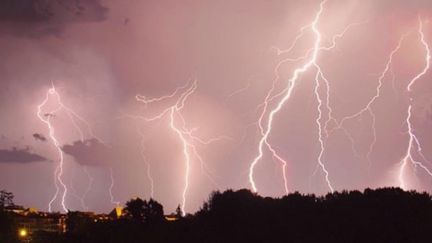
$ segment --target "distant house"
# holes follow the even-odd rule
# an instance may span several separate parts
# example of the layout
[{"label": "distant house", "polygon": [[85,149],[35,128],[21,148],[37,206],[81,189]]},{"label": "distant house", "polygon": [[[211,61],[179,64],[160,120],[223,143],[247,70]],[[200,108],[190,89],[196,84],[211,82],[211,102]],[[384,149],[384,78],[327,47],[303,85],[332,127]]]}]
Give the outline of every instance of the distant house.
[{"label": "distant house", "polygon": [[108,214],[109,218],[113,220],[121,218],[125,216],[126,212],[123,207],[119,206],[116,207]]},{"label": "distant house", "polygon": [[58,213],[53,213],[39,212],[33,208],[25,209],[19,206],[13,206],[11,207],[7,207],[6,210],[7,211],[14,214],[14,221],[20,230],[23,230],[31,236],[33,233],[41,231],[47,232],[58,233],[64,233],[66,229],[66,216],[62,214]]},{"label": "distant house", "polygon": [[165,220],[169,222],[176,221],[179,219],[179,216],[173,213],[174,214],[166,215],[164,216]]}]

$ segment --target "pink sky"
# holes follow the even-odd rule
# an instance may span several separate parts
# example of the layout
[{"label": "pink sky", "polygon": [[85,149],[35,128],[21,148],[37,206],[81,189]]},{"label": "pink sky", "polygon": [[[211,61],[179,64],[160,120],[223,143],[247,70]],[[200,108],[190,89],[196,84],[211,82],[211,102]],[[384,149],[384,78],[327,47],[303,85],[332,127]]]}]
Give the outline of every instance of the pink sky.
[{"label": "pink sky", "polygon": [[[9,11],[0,11],[0,44],[3,48],[0,63],[0,188],[14,192],[17,203],[45,210],[55,191],[53,173],[59,161],[58,153],[49,137],[47,126],[37,118],[37,109],[53,82],[65,105],[72,109],[90,125],[93,135],[83,122],[78,122],[85,139],[100,138],[105,144],[80,145],[80,135],[67,113],[61,110],[51,120],[60,144],[65,154],[63,179],[69,190],[66,199],[67,208],[83,211],[81,198],[85,193],[90,182],[85,168],[94,179],[91,189],[83,201],[90,210],[107,211],[113,207],[109,194],[111,167],[115,181],[112,191],[115,201],[123,202],[135,196],[146,198],[150,197],[150,182],[147,176],[147,160],[154,182],[154,197],[164,205],[167,212],[173,211],[182,200],[185,183],[185,159],[180,138],[170,127],[169,114],[155,123],[132,119],[124,114],[152,117],[174,103],[178,97],[147,105],[134,100],[137,94],[150,98],[168,95],[192,80],[197,80],[197,89],[188,98],[182,111],[185,128],[204,140],[223,136],[221,140],[205,145],[193,141],[206,166],[204,171],[196,157],[191,159],[186,211],[194,213],[213,190],[251,188],[248,177],[250,164],[258,153],[260,134],[257,124],[261,110],[256,108],[263,102],[275,79],[274,69],[280,60],[304,56],[314,43],[314,35],[309,27],[291,53],[278,55],[276,48],[289,48],[302,27],[312,22],[321,1],[266,1],[262,0],[208,1],[189,0],[181,1],[101,1],[93,0],[82,3],[83,13],[74,13],[76,5],[63,6],[53,1],[46,1],[54,15],[46,15],[33,5],[3,5]],[[413,149],[414,158],[432,170],[432,164],[423,159],[432,158],[432,78],[430,70],[415,82],[412,92],[407,92],[407,84],[425,67],[426,53],[418,32],[420,15],[426,42],[432,46],[432,26],[429,22],[432,6],[430,1],[327,0],[317,26],[323,37],[322,45],[330,46],[332,38],[353,24],[337,42],[335,49],[319,52],[317,62],[330,83],[329,100],[333,117],[338,120],[359,112],[375,94],[379,78],[393,49],[397,46],[402,35],[407,34],[383,82],[380,96],[371,106],[375,115],[376,141],[368,160],[367,155],[373,139],[372,118],[368,112],[345,122],[344,129],[352,136],[353,144],[342,130],[336,130],[324,139],[323,160],[335,190],[390,186],[401,186],[399,178],[401,162],[407,151],[410,138],[406,121],[408,108],[411,103],[413,130],[422,146],[423,158]],[[312,68],[300,76],[292,95],[274,119],[268,141],[287,162],[286,174],[289,191],[323,194],[330,190],[320,169],[314,174],[320,149],[317,124],[318,106],[314,91],[316,69]],[[272,159],[267,149],[254,171],[254,179],[261,195],[281,197],[285,193],[280,161]],[[410,162],[402,174],[406,189],[431,190],[432,178],[420,167],[413,167]],[[275,88],[280,92],[285,88],[295,69],[303,65],[304,61],[284,63],[278,70],[280,78]],[[56,107],[55,99],[49,99],[44,112]],[[58,199],[53,204],[53,210],[62,210]],[[323,98],[326,93],[323,82],[319,91]],[[34,137],[36,133],[48,139],[43,141]],[[274,108],[280,97],[270,104],[270,109]],[[36,0],[32,4],[42,3]]]}]

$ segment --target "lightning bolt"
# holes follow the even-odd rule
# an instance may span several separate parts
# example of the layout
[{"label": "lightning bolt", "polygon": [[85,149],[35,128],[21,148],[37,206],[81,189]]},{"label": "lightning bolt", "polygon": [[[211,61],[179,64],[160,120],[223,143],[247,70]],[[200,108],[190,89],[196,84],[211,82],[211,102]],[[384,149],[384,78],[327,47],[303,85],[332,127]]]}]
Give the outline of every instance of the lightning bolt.
[{"label": "lightning bolt", "polygon": [[[339,121],[338,121],[333,117],[329,113],[329,118],[326,123],[325,128],[327,134],[339,129],[343,130],[345,134],[351,141],[352,145],[354,145],[354,140],[348,131],[343,127],[346,122],[350,120],[361,116],[365,114],[369,114],[371,118],[371,126],[372,134],[373,138],[371,143],[369,144],[369,148],[365,158],[369,161],[369,166],[371,166],[371,155],[375,146],[377,140],[376,129],[376,116],[373,110],[372,106],[381,95],[381,91],[384,84],[384,80],[388,73],[391,72],[391,68],[393,61],[394,57],[402,47],[403,42],[408,35],[407,33],[401,36],[396,46],[390,53],[384,67],[383,71],[380,73],[374,95],[363,108],[358,111],[358,112],[348,116],[344,117]],[[330,121],[333,121],[337,124],[336,127],[329,131],[326,130]],[[353,147],[353,151],[355,148]]]},{"label": "lightning bolt", "polygon": [[[184,156],[185,162],[185,175],[184,186],[182,194],[182,202],[181,206],[182,214],[185,215],[185,209],[187,201],[187,195],[189,187],[190,166],[191,160],[191,156],[189,152],[190,148],[194,146],[187,140],[184,130],[175,123],[176,115],[181,117],[181,111],[184,107],[186,99],[196,90],[197,87],[196,80],[192,85],[183,92],[175,103],[175,104],[167,108],[157,115],[149,118],[139,117],[147,122],[149,122],[161,119],[167,114],[169,118],[169,126],[172,131],[176,133],[182,145],[182,151]],[[162,100],[162,99],[174,97],[178,92],[180,90],[185,87],[179,87],[175,92],[168,96],[165,96],[161,98],[148,99],[144,96],[138,95],[136,96],[136,100],[145,104],[146,106],[151,103]]]},{"label": "lightning bolt", "polygon": [[323,117],[322,113],[323,113],[322,109],[323,101],[321,97],[319,92],[320,84],[320,79],[325,80],[327,91],[327,103],[326,103],[329,110],[329,116],[331,112],[330,106],[328,104],[329,92],[328,94],[329,86],[329,82],[324,76],[322,72],[320,67],[317,65],[316,66],[318,70],[315,77],[315,86],[314,91],[318,104],[317,111],[318,109],[318,116],[315,121],[317,125],[318,129],[318,139],[320,147],[319,153],[317,159],[318,164],[314,173],[315,174],[319,166],[322,169],[325,174],[325,179],[327,183],[328,186],[332,192],[334,191],[333,187],[329,179],[329,173],[325,167],[323,160],[323,156],[325,151],[323,124],[322,125],[321,120]]},{"label": "lightning bolt", "polygon": [[[287,88],[280,93],[274,96],[270,96],[275,88],[275,82],[265,98],[263,111],[262,112],[258,123],[261,133],[261,137],[258,146],[258,155],[253,160],[250,165],[249,172],[249,182],[254,192],[258,192],[254,178],[254,168],[262,158],[264,154],[264,147],[267,147],[272,153],[273,157],[282,158],[276,154],[275,151],[269,143],[268,138],[271,133],[273,121],[276,114],[281,110],[284,105],[291,97],[293,91],[301,75],[307,71],[312,67],[318,67],[317,63],[318,54],[321,48],[322,36],[317,26],[323,11],[327,0],[323,0],[320,4],[317,12],[311,24],[302,28],[300,34],[295,39],[290,49],[294,48],[295,44],[301,37],[306,28],[311,28],[315,38],[314,44],[308,61],[300,67],[294,70],[292,77],[288,81]],[[280,96],[282,97],[274,108],[270,110],[267,119],[266,126],[264,127],[263,122],[270,101]],[[333,188],[329,179],[328,172],[326,169],[324,164],[319,160],[318,162],[326,176],[325,176],[327,184],[332,192]],[[304,57],[294,59],[286,59],[277,65],[276,69],[279,69],[283,62],[303,59]],[[286,161],[281,159],[282,167],[284,171],[286,167]],[[284,182],[286,182],[286,173],[283,173],[284,177]],[[275,78],[278,80],[279,76]]]},{"label": "lightning bolt", "polygon": [[[332,120],[336,120],[333,117],[333,110],[330,104],[330,82],[325,76],[321,68],[317,62],[315,62],[314,65],[317,70],[315,77],[315,84],[314,91],[315,95],[318,105],[317,107],[318,115],[315,121],[317,125],[318,129],[318,135],[319,151],[317,159],[317,165],[315,170],[312,175],[313,177],[317,172],[320,167],[325,175],[325,179],[329,188],[332,192],[334,191],[329,178],[329,172],[325,167],[323,159],[325,150],[325,141],[329,136],[327,129],[327,127]],[[320,47],[320,51],[330,51],[336,48],[337,40],[343,37],[348,31],[351,27],[358,25],[369,22],[364,20],[364,22],[356,23],[349,24],[342,32],[333,36],[331,40],[331,45],[327,46]],[[358,154],[356,149],[354,145],[354,140],[350,133],[346,129],[342,128],[341,129],[350,141],[351,143],[353,153],[357,156]],[[320,92],[321,85],[320,80],[324,83],[325,87],[325,101]],[[324,111],[323,106],[324,100],[325,102],[325,107],[327,111],[327,120],[323,123],[322,121],[324,116],[323,115]]]},{"label": "lightning bolt", "polygon": [[[410,102],[407,113],[406,122],[409,136],[408,147],[405,155],[400,162],[401,166],[399,172],[399,182],[402,189],[407,189],[407,184],[404,179],[405,170],[409,163],[416,167],[419,167],[425,171],[428,175],[432,177],[432,171],[427,168],[422,162],[415,159],[413,153],[416,151],[422,158],[426,160],[422,152],[422,148],[418,138],[415,134],[414,129],[412,123],[412,117],[413,99],[411,96]],[[426,74],[430,67],[431,55],[430,48],[425,38],[423,30],[423,23],[419,15],[418,19],[419,23],[418,33],[420,37],[420,41],[423,46],[425,50],[425,65],[422,71],[415,76],[409,83],[407,87],[407,92],[412,94],[412,88],[418,80]]]},{"label": "lightning bolt", "polygon": [[110,200],[112,204],[116,205],[117,208],[120,204],[120,202],[119,201],[115,201],[113,193],[113,189],[115,185],[114,174],[112,166],[109,170],[110,172],[110,177],[111,183],[109,189]]},{"label": "lightning bolt", "polygon": [[88,185],[85,191],[82,196],[81,201],[82,206],[83,206],[88,212],[89,208],[85,203],[85,199],[88,194],[91,190],[93,185],[94,179],[91,175],[86,166],[85,167],[84,165],[83,170],[87,176],[89,181]]},{"label": "lightning bolt", "polygon": [[191,147],[191,145],[187,140],[184,133],[175,125],[175,114],[177,109],[172,108],[169,117],[170,115],[170,127],[178,136],[182,143],[184,158],[185,156],[185,183],[182,196],[182,214],[185,215],[185,212],[186,198],[189,186],[190,166],[190,160],[191,160],[189,152],[189,147]]},{"label": "lightning bolt", "polygon": [[[74,184],[71,178],[70,185],[70,192],[72,196],[73,196],[80,201],[81,207],[83,210],[88,211],[89,209],[85,202],[85,198],[88,193],[91,189],[93,183],[93,179],[87,170],[87,169],[84,165],[83,169],[88,178],[89,182],[87,186],[87,188],[84,192],[81,197],[77,194],[75,187],[74,189]],[[77,170],[73,170],[72,174],[72,178],[75,178],[75,171]]]},{"label": "lightning bolt", "polygon": [[225,103],[229,102],[228,101],[228,100],[235,96],[240,94],[244,92],[250,88],[251,87],[251,83],[249,83],[251,82],[247,83],[247,85],[243,87],[233,91],[227,95],[226,94]]},{"label": "lightning bolt", "polygon": [[[271,87],[263,103],[256,108],[263,107],[261,114],[257,123],[262,136],[265,136],[265,130],[263,126],[263,121],[269,105],[271,101],[286,94],[288,88],[285,88],[282,92],[272,95],[275,89],[276,85],[280,78],[279,71],[278,71],[283,64],[287,62],[294,62],[306,59],[316,49],[315,47],[308,50],[305,55],[294,58],[285,58],[277,64],[274,70],[275,78]],[[350,28],[368,22],[367,20],[359,23],[352,23],[345,27],[345,28],[342,32],[335,35],[331,38],[331,42],[329,46],[324,46],[318,47],[319,51],[330,51],[336,47],[336,42],[346,34]],[[286,193],[289,192],[287,184],[286,171],[286,167],[287,163],[266,140],[265,145],[271,153],[274,159],[280,161],[282,168],[282,174],[284,182],[284,188]],[[301,28],[300,33],[296,36],[288,49],[282,50],[276,47],[271,48],[276,50],[278,55],[284,54],[288,54],[293,50],[304,35],[306,30],[313,26],[310,24]],[[332,110],[329,104],[330,90],[330,85],[328,80],[324,76],[318,64],[314,61],[314,66],[318,69],[320,78],[321,77],[326,85],[327,91],[326,106],[329,112],[328,116],[329,118],[326,122],[326,127],[329,122]],[[321,145],[321,149],[324,149],[324,146],[322,137],[322,126],[320,122],[322,114],[321,105],[322,101],[320,97],[317,96],[317,100],[320,104],[318,108],[319,114],[320,112],[317,122],[319,130],[319,141]],[[322,167],[328,182],[328,176],[322,160],[323,151],[320,151],[318,158],[318,163],[317,168]],[[354,144],[354,139],[350,136],[351,143]],[[353,144],[352,148],[355,154],[357,154]],[[347,135],[347,132],[344,128],[343,130]],[[323,131],[327,135],[327,130]],[[313,173],[315,174],[317,170]]]},{"label": "lightning bolt", "polygon": [[[70,108],[63,103],[60,95],[52,82],[52,86],[48,90],[44,99],[41,104],[38,105],[37,110],[37,116],[41,122],[43,122],[47,127],[49,131],[49,136],[58,154],[59,160],[58,158],[59,163],[54,172],[54,183],[56,190],[54,195],[48,204],[48,211],[52,212],[52,204],[57,200],[60,193],[60,189],[62,190],[61,199],[61,207],[64,212],[68,212],[66,205],[66,199],[68,192],[68,188],[63,180],[65,156],[61,148],[60,142],[56,136],[55,128],[52,123],[52,119],[55,118],[57,113],[61,111],[64,111],[71,121],[74,127],[78,133],[81,141],[84,141],[85,137],[84,133],[79,124],[80,123],[84,124],[87,128],[88,134],[102,143],[104,143],[101,139],[94,134],[89,123]],[[84,199],[86,195],[91,189],[93,179],[89,173],[84,169],[89,179],[89,184],[87,190],[84,192],[83,197],[79,198],[83,207],[88,208],[85,204]],[[45,113],[43,110],[50,100],[50,97],[54,99],[56,104],[55,108]]]},{"label": "lightning bolt", "polygon": [[[307,30],[311,30],[314,35],[313,47],[306,51],[305,55],[298,57],[284,59],[277,64],[274,70],[276,75],[271,87],[262,104],[258,107],[262,108],[257,124],[260,132],[260,137],[258,145],[258,153],[250,163],[248,179],[253,191],[258,193],[258,189],[254,177],[256,166],[263,158],[265,150],[269,152],[274,160],[280,161],[285,193],[289,193],[286,168],[287,162],[269,141],[273,128],[273,123],[277,115],[290,99],[299,82],[302,75],[311,70],[316,70],[314,81],[314,93],[318,104],[317,109],[318,115],[315,120],[318,130],[318,136],[319,150],[317,158],[317,169],[320,168],[324,175],[327,186],[333,192],[334,188],[324,161],[325,149],[325,141],[334,130],[341,129],[351,142],[353,151],[357,154],[354,145],[354,139],[344,125],[348,121],[368,114],[371,119],[371,127],[372,139],[367,152],[366,157],[371,164],[371,155],[377,142],[376,115],[373,108],[375,103],[381,96],[385,80],[390,71],[393,76],[393,86],[394,84],[394,76],[392,68],[394,58],[401,48],[407,34],[401,36],[397,44],[390,52],[383,69],[378,78],[374,94],[358,112],[338,120],[333,117],[333,110],[330,104],[330,83],[318,63],[319,52],[335,49],[337,40],[343,36],[353,24],[346,27],[343,32],[334,36],[331,40],[331,45],[327,47],[321,46],[323,37],[318,27],[324,7],[328,0],[322,0],[312,22],[302,28],[290,46],[285,51],[276,48],[278,55],[291,53],[298,43],[304,36]],[[184,161],[184,181],[181,206],[182,214],[185,215],[190,184],[191,165],[195,159],[201,166],[201,171],[209,175],[209,170],[198,150],[198,145],[207,145],[215,141],[227,138],[225,137],[218,137],[206,141],[195,135],[197,128],[188,128],[182,112],[188,99],[197,90],[197,81],[176,88],[171,94],[153,98],[137,95],[136,100],[147,106],[154,103],[173,99],[177,99],[174,103],[153,117],[133,116],[147,122],[151,122],[167,118],[169,129],[175,134],[181,144],[181,149]],[[66,201],[68,189],[63,180],[65,157],[55,130],[52,121],[57,113],[63,110],[70,119],[82,141],[84,141],[85,135],[80,125],[85,124],[88,128],[90,135],[100,141],[93,133],[88,122],[68,107],[63,104],[61,98],[53,84],[41,104],[37,108],[37,118],[46,125],[49,132],[49,137],[58,154],[58,164],[54,172],[54,183],[56,190],[48,205],[48,211],[52,212],[52,205],[61,193],[61,208],[67,212]],[[399,176],[399,183],[402,188],[407,189],[407,183],[404,178],[408,165],[412,164],[415,168],[419,167],[432,177],[432,172],[421,160],[428,162],[423,153],[420,141],[415,133],[413,122],[413,105],[414,98],[410,97],[405,121],[409,138],[406,152],[400,161]],[[425,50],[425,67],[410,80],[406,88],[408,94],[412,94],[414,85],[430,70],[431,52],[425,37],[423,23],[419,16],[419,24],[418,33],[420,41]],[[287,62],[297,62],[302,61],[301,65],[294,70],[292,76],[287,80],[286,87],[280,92],[275,94],[277,82],[281,79],[279,69]],[[144,135],[140,133],[141,137],[141,155],[146,167],[146,174],[150,183],[150,196],[154,197],[154,181],[151,174],[151,166],[146,158],[144,148]],[[109,189],[111,203],[119,206],[119,202],[114,200],[113,191],[115,185],[113,168],[110,168],[110,175],[111,183]],[[85,167],[84,169],[89,179],[89,184],[81,199],[82,206],[86,207],[84,201],[85,197],[90,190],[93,183],[93,179]],[[56,100],[56,107],[48,112],[44,112],[45,107],[52,97]],[[248,89],[249,85],[228,95],[228,99]],[[335,123],[336,127],[330,130],[328,128],[331,122]],[[277,101],[275,105],[271,107],[273,101]],[[322,94],[321,90],[325,90],[325,95]],[[416,157],[422,157],[419,161]],[[323,114],[327,110],[327,115]]]},{"label": "lightning bolt", "polygon": [[194,131],[198,128],[190,129],[186,128],[186,122],[182,114],[182,111],[188,98],[197,90],[197,82],[195,79],[192,83],[178,88],[174,92],[169,95],[156,98],[148,99],[144,96],[140,95],[136,95],[136,100],[143,103],[146,106],[152,103],[171,98],[178,97],[174,104],[166,108],[154,116],[150,117],[126,115],[128,117],[142,120],[146,122],[153,122],[157,120],[160,120],[165,117],[169,119],[168,125],[172,132],[176,134],[181,144],[185,167],[184,170],[184,184],[182,192],[182,199],[181,206],[182,214],[186,215],[187,196],[189,189],[189,180],[191,172],[191,165],[193,158],[200,162],[201,166],[201,170],[214,184],[215,181],[210,174],[209,170],[202,157],[198,152],[198,148],[197,145],[206,145],[224,139],[231,139],[224,136],[218,137],[207,140],[204,140],[194,135]]},{"label": "lightning bolt", "polygon": [[148,179],[150,183],[150,197],[153,198],[154,198],[154,180],[151,174],[151,165],[147,159],[145,153],[144,149],[145,147],[145,136],[142,132],[142,131],[138,129],[138,133],[140,134],[141,138],[141,156],[146,165],[146,174]]},{"label": "lightning bolt", "polygon": [[425,62],[426,64],[423,70],[412,79],[409,83],[407,87],[407,91],[410,92],[412,91],[412,87],[415,83],[418,80],[423,76],[426,74],[430,67],[430,63],[431,57],[430,48],[428,44],[425,39],[425,36],[423,30],[423,23],[419,15],[419,27],[418,32],[420,36],[420,40],[425,49],[426,55]]},{"label": "lightning bolt", "polygon": [[[38,104],[37,114],[38,118],[48,127],[49,132],[49,136],[55,147],[57,151],[59,158],[59,163],[54,172],[54,183],[56,190],[55,194],[50,201],[48,205],[48,211],[51,212],[53,203],[57,198],[60,191],[60,185],[63,189],[63,193],[61,197],[61,204],[63,211],[67,212],[65,200],[67,193],[67,188],[65,184],[62,179],[63,174],[64,154],[61,148],[61,146],[55,134],[55,130],[51,122],[51,120],[56,112],[57,112],[62,108],[60,96],[56,90],[54,86],[48,90],[45,98],[39,106]],[[49,100],[50,96],[54,96],[57,102],[60,106],[56,109],[52,110],[48,113],[43,113],[42,110]]]}]

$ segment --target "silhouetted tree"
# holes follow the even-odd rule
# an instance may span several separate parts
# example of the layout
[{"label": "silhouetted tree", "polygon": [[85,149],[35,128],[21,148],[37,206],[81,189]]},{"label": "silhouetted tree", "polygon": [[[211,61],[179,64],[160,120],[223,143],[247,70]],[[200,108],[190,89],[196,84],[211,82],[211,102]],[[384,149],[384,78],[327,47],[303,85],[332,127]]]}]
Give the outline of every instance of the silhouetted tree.
[{"label": "silhouetted tree", "polygon": [[93,221],[91,217],[82,212],[76,211],[68,211],[66,219],[67,231],[76,233],[77,232],[82,231],[88,227]]},{"label": "silhouetted tree", "polygon": [[160,222],[164,220],[164,215],[163,206],[159,203],[156,201],[152,199],[151,199],[146,203],[144,200],[144,216],[145,222],[151,223],[155,223]]},{"label": "silhouetted tree", "polygon": [[[197,213],[183,218],[177,221],[163,221],[163,206],[153,200],[145,201],[138,198],[128,201],[126,209],[132,220],[118,220],[105,222],[91,223],[86,229],[79,229],[77,234],[60,236],[64,238],[56,242],[109,243],[120,242],[257,242],[430,242],[430,230],[432,226],[432,199],[429,194],[412,191],[407,192],[397,188],[384,188],[372,190],[367,188],[364,192],[356,191],[345,191],[330,193],[324,196],[306,195],[297,192],[278,198],[262,197],[245,189],[236,191],[230,190],[224,192],[214,191]],[[180,207],[177,207],[177,214],[181,213]],[[46,240],[41,242],[55,242]]]},{"label": "silhouetted tree", "polygon": [[127,202],[126,205],[126,210],[128,215],[135,221],[139,222],[143,222],[145,218],[145,207],[147,203],[146,201],[141,199],[142,198],[135,198],[137,199],[132,199]]},{"label": "silhouetted tree", "polygon": [[175,214],[177,218],[181,218],[183,216],[181,208],[181,205],[179,204],[175,211]]},{"label": "silhouetted tree", "polygon": [[5,211],[5,207],[14,205],[13,200],[14,196],[13,193],[5,191],[6,190],[1,190],[0,193],[0,242],[18,242],[18,240],[16,236],[16,227],[15,222],[13,218],[13,214],[10,213]]},{"label": "silhouetted tree", "polygon": [[126,210],[130,216],[133,220],[138,222],[155,223],[163,221],[164,217],[163,206],[152,198],[148,202],[139,198],[130,200],[126,204]]},{"label": "silhouetted tree", "polygon": [[14,205],[13,200],[14,196],[13,193],[5,191],[6,190],[1,190],[0,193],[0,208],[3,208],[7,206],[10,206]]}]

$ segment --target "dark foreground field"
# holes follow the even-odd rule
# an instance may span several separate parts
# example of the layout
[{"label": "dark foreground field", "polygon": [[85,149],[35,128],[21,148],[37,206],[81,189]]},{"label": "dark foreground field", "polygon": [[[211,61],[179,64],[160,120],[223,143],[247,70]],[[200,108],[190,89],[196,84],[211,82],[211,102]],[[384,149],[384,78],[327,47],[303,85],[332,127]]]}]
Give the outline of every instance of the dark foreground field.
[{"label": "dark foreground field", "polygon": [[[69,232],[61,235],[55,234],[40,233],[34,235],[32,242],[68,242],[72,243],[87,242],[99,242],[103,243],[116,242],[432,242],[432,202],[431,197],[428,193],[406,192],[398,188],[385,188],[374,190],[339,192],[320,197],[295,193],[278,199],[260,197],[247,190],[215,192],[196,214],[180,218],[176,221],[168,221],[164,219],[161,205],[154,201],[148,202],[137,199],[129,201],[126,208],[128,214],[120,219],[106,222],[78,221],[87,223],[77,224],[73,222],[73,213],[69,214]],[[4,225],[6,219],[3,215],[3,232],[7,231]]]}]

